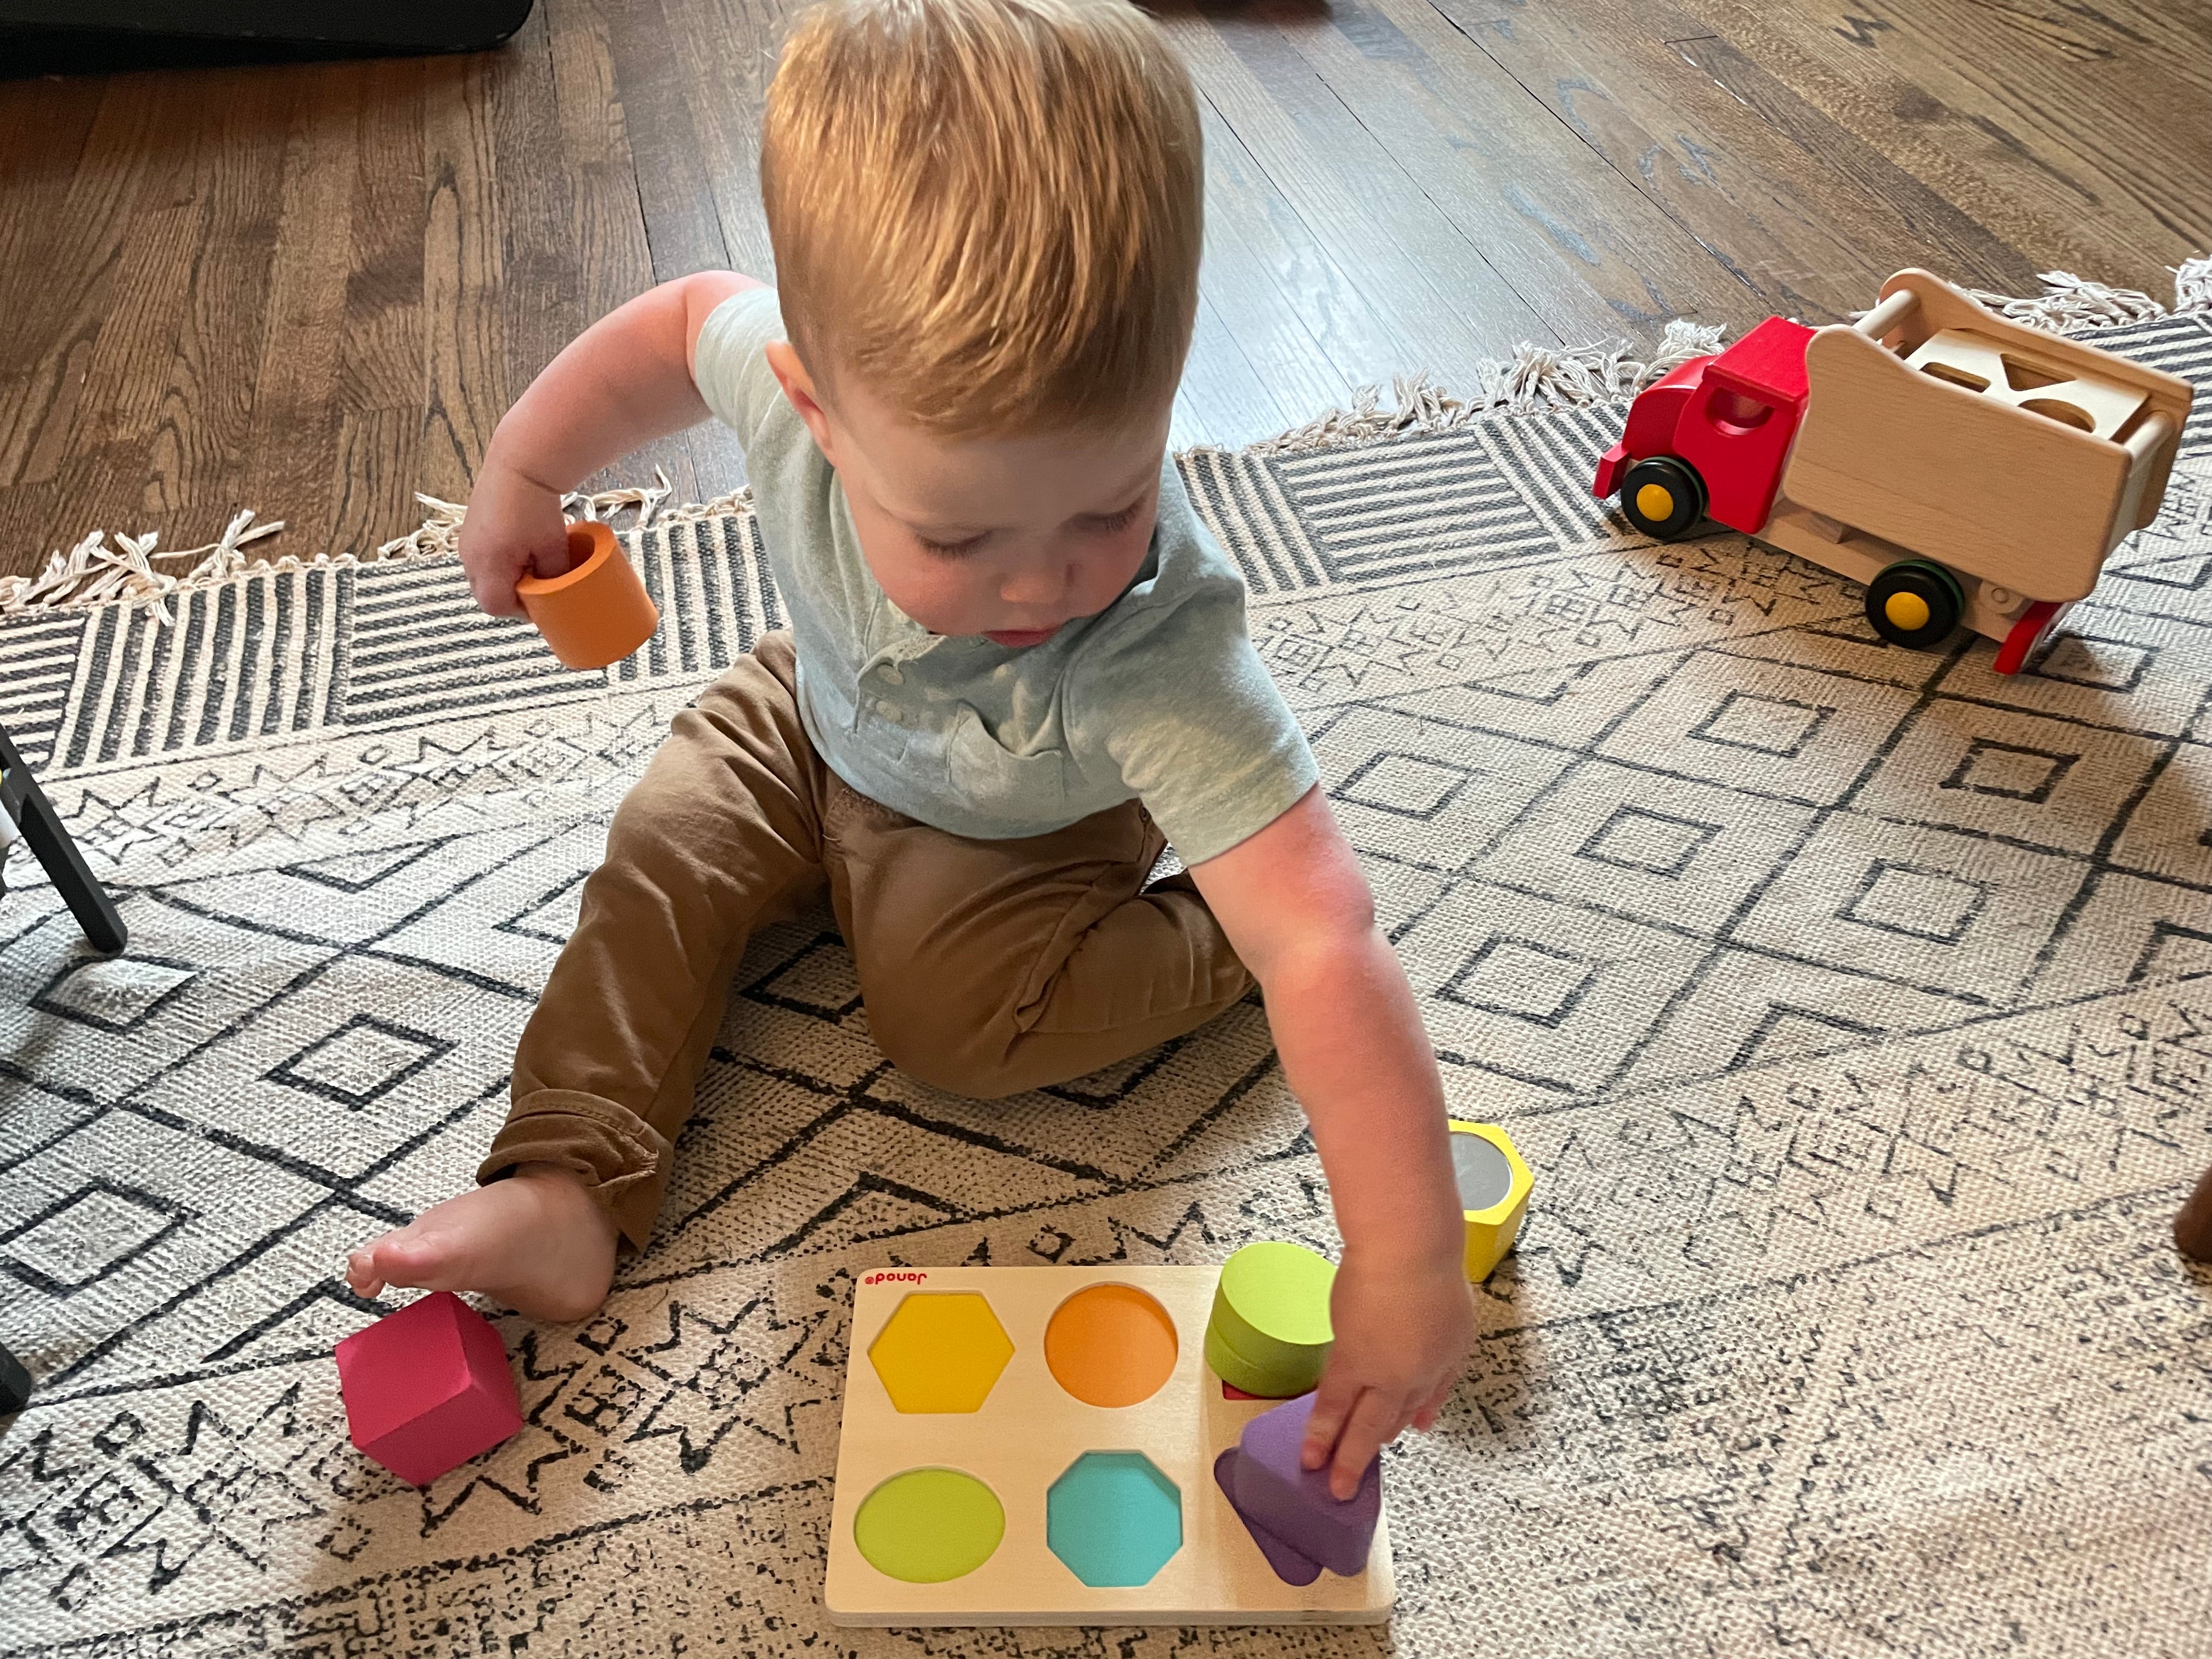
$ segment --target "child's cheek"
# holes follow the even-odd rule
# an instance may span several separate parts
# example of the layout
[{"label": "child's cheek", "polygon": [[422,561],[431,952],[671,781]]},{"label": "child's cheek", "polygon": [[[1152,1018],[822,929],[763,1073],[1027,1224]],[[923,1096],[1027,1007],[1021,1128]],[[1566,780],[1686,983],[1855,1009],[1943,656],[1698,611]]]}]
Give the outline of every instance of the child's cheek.
[{"label": "child's cheek", "polygon": [[970,621],[974,607],[963,592],[957,572],[903,563],[893,569],[877,569],[878,580],[897,609],[929,631],[942,634],[958,634],[976,631],[978,625]]},{"label": "child's cheek", "polygon": [[1115,603],[1130,587],[1150,553],[1152,526],[1148,518],[1138,530],[1133,530],[1114,548],[1111,557],[1091,563],[1086,573],[1090,578],[1083,614],[1095,614]]}]

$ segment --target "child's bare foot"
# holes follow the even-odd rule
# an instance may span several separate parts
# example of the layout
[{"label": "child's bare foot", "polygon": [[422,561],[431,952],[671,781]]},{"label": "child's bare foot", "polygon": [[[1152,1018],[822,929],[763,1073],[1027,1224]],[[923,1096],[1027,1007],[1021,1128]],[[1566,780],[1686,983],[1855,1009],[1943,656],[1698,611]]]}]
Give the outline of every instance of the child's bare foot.
[{"label": "child's bare foot", "polygon": [[358,1295],[374,1297],[387,1285],[483,1292],[532,1319],[560,1323],[584,1318],[599,1308],[610,1288],[616,1255],[614,1224],[574,1173],[550,1164],[524,1164],[512,1176],[436,1205],[411,1223],[350,1254],[345,1277]]}]

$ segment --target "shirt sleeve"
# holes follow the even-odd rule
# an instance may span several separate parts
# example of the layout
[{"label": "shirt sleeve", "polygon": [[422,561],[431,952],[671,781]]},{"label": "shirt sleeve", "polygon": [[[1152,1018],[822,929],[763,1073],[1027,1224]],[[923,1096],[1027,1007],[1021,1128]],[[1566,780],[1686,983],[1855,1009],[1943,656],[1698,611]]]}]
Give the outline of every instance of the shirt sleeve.
[{"label": "shirt sleeve", "polygon": [[693,380],[711,413],[733,430],[749,451],[768,419],[784,404],[782,392],[764,356],[767,345],[787,337],[775,289],[749,289],[726,299],[708,315],[696,339],[692,361]]},{"label": "shirt sleeve", "polygon": [[1231,580],[1207,583],[1168,612],[1147,614],[1098,641],[1079,693],[1078,721],[1096,739],[1187,865],[1197,865],[1231,849],[1279,818],[1315,787],[1319,773],[1303,731],[1249,639],[1242,584]]}]

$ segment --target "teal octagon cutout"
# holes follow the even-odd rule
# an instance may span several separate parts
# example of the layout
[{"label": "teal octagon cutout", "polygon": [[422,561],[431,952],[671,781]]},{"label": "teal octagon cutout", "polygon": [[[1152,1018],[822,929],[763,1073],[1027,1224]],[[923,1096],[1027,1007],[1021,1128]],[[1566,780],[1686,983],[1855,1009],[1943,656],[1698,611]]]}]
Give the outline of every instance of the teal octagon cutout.
[{"label": "teal octagon cutout", "polygon": [[1142,1454],[1128,1452],[1089,1452],[1078,1458],[1053,1485],[1048,1492],[1048,1543],[1050,1549],[1085,1585],[1096,1588],[1140,1586],[1148,1583],[1182,1547],[1183,1534],[1180,1492],[1174,1483]]}]

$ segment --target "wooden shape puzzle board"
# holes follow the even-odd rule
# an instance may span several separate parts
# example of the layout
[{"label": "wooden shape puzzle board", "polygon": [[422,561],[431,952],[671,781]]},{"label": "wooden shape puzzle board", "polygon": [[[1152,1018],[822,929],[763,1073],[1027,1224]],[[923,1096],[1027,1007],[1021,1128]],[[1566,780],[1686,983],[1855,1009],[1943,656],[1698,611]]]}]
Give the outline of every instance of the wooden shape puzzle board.
[{"label": "wooden shape puzzle board", "polygon": [[[824,1599],[832,1623],[855,1626],[1373,1623],[1388,1620],[1395,1600],[1387,1511],[1376,1528],[1366,1571],[1350,1578],[1327,1572],[1304,1588],[1285,1583],[1270,1568],[1212,1477],[1214,1458],[1237,1442],[1245,1424],[1274,1402],[1226,1400],[1202,1352],[1218,1267],[890,1268],[861,1274],[856,1290]],[[1058,1382],[1047,1363],[1046,1330],[1064,1303],[1097,1285],[1127,1287],[1153,1298],[1173,1323],[1176,1349],[1164,1383],[1137,1404],[1115,1407],[1088,1405]],[[1048,1545],[1048,1507],[1060,1502],[1063,1548],[1085,1548],[1087,1516],[1073,1509],[1102,1477],[1124,1478],[1135,1469],[1139,1454],[1180,1498],[1180,1544],[1142,1584],[1089,1585]],[[894,1523],[909,1528],[916,1570],[968,1570],[935,1582],[909,1582],[878,1570],[855,1540],[855,1522],[872,1495],[896,1476],[917,1470],[957,1471],[988,1487],[1004,1512],[1003,1534],[978,1565],[967,1563],[990,1545],[987,1528],[966,1553],[924,1524],[911,1504]],[[947,1527],[975,1523],[973,1486],[934,1476],[906,1487],[922,1505],[949,1495],[963,1506]],[[899,1412],[884,1377],[885,1365],[902,1395],[931,1406],[981,1401],[975,1410]],[[884,1558],[888,1502],[869,1515],[870,1547]],[[1108,1455],[1091,1461],[1054,1501],[1048,1496],[1088,1453]],[[1085,1352],[1056,1333],[1055,1355]],[[1004,1340],[981,1316],[974,1298],[986,1302]]]}]

